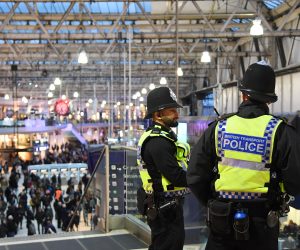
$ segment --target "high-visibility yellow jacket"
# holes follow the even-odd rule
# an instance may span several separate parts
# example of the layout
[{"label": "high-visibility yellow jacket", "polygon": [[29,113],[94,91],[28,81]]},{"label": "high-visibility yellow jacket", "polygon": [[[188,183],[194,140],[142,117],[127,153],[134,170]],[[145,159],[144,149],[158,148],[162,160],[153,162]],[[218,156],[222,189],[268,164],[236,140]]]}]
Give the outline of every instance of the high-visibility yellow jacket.
[{"label": "high-visibility yellow jacket", "polygon": [[221,159],[218,163],[218,169],[219,177],[215,182],[215,189],[221,197],[232,199],[254,199],[268,192],[268,184],[270,181],[270,168],[265,164],[271,164],[275,133],[282,120],[270,115],[264,115],[253,119],[243,118],[235,115],[219,121],[215,130],[215,142],[217,156]]},{"label": "high-visibility yellow jacket", "polygon": [[[138,153],[137,162],[139,166],[139,171],[143,186],[146,192],[153,192],[152,182],[153,182],[147,170],[147,167],[145,163],[142,159],[141,151],[144,144],[149,138],[154,137],[162,137],[166,138],[175,144],[177,150],[176,159],[177,157],[178,166],[183,168],[186,170],[188,166],[188,161],[190,153],[190,147],[188,143],[180,142],[171,137],[168,132],[162,130],[159,125],[155,125],[153,128],[143,133],[138,143]],[[169,180],[162,175],[161,176],[161,180],[164,192],[174,192],[183,191],[187,189],[184,187],[175,187],[171,184]]]}]

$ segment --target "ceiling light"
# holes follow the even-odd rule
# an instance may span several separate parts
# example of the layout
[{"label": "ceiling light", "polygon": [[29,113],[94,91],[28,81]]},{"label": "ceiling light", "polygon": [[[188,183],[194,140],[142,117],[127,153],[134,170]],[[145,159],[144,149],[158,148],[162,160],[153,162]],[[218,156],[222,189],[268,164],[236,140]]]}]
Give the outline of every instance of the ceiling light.
[{"label": "ceiling light", "polygon": [[5,100],[9,100],[10,98],[8,94],[5,94],[4,98]]},{"label": "ceiling light", "polygon": [[51,91],[55,90],[55,85],[54,84],[50,84],[49,88]]},{"label": "ceiling light", "polygon": [[203,51],[202,54],[201,58],[201,62],[206,63],[210,63],[211,62],[211,58],[209,52],[207,51]]},{"label": "ceiling light", "polygon": [[143,102],[144,101],[144,97],[141,96],[139,99],[140,102]]},{"label": "ceiling light", "polygon": [[136,100],[137,98],[136,94],[135,93],[132,97],[132,99]]},{"label": "ceiling light", "polygon": [[256,19],[252,21],[253,24],[250,30],[250,35],[257,36],[263,35],[263,28],[261,24],[261,20],[260,19]]},{"label": "ceiling light", "polygon": [[61,97],[62,100],[65,100],[66,99],[66,95],[63,94]]},{"label": "ceiling light", "polygon": [[48,95],[49,98],[52,98],[53,97],[53,93],[51,92],[49,92]]},{"label": "ceiling light", "polygon": [[163,85],[167,84],[167,81],[165,77],[161,77],[160,82],[161,85]]},{"label": "ceiling light", "polygon": [[145,88],[144,87],[141,91],[142,94],[147,94],[147,89]]},{"label": "ceiling light", "polygon": [[61,81],[59,77],[56,77],[54,81],[54,85],[61,85]]},{"label": "ceiling light", "polygon": [[155,84],[154,83],[150,83],[149,88],[151,90],[155,89]]},{"label": "ceiling light", "polygon": [[91,103],[89,104],[93,103],[93,101],[90,97],[90,99],[88,99],[88,103]]},{"label": "ceiling light", "polygon": [[38,86],[38,84],[35,84],[35,88],[39,87]]},{"label": "ceiling light", "polygon": [[73,94],[74,99],[75,98],[78,98],[79,97],[79,93],[75,91]]},{"label": "ceiling light", "polygon": [[181,67],[178,67],[177,70],[177,76],[183,76],[183,72]]},{"label": "ceiling light", "polygon": [[28,103],[28,99],[24,96],[22,98],[22,102],[24,103]]},{"label": "ceiling light", "polygon": [[107,103],[106,100],[103,100],[102,103],[104,105]]},{"label": "ceiling light", "polygon": [[137,93],[135,94],[138,99],[141,95],[142,94],[138,91],[139,92],[135,92]]},{"label": "ceiling light", "polygon": [[83,50],[82,50],[79,55],[78,59],[78,63],[81,64],[87,64],[88,62],[88,58],[86,52]]}]

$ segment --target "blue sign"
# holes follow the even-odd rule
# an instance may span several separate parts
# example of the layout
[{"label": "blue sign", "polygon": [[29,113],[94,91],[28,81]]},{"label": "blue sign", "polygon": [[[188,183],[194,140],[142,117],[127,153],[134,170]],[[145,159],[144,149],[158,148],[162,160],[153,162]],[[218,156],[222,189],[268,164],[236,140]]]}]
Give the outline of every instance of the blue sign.
[{"label": "blue sign", "polygon": [[260,155],[265,155],[267,142],[266,138],[262,137],[249,136],[237,134],[228,133],[224,133],[223,135],[222,144],[222,150],[227,150],[236,151],[255,154]]}]

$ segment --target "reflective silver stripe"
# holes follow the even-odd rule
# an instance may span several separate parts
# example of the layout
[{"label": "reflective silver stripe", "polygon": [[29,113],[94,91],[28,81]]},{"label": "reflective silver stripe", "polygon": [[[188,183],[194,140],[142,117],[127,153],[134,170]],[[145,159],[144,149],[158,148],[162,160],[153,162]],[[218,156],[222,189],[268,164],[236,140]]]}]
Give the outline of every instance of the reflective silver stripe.
[{"label": "reflective silver stripe", "polygon": [[241,168],[245,169],[249,169],[259,171],[269,171],[269,169],[267,168],[265,168],[265,163],[253,162],[228,158],[223,157],[221,163],[221,165],[225,165],[228,166]]},{"label": "reflective silver stripe", "polygon": [[271,150],[272,138],[273,133],[274,129],[276,126],[280,121],[280,119],[273,117],[272,117],[267,126],[264,133],[264,137],[267,139],[266,146],[266,152],[264,156],[262,156],[262,162],[266,163],[270,163]]}]

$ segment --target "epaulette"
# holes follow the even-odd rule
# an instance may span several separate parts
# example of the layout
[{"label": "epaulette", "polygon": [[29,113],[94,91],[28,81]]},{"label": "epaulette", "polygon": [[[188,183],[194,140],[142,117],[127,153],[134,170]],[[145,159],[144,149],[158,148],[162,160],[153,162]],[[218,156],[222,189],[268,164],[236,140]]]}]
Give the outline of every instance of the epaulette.
[{"label": "epaulette", "polygon": [[153,127],[152,130],[152,132],[150,133],[156,134],[160,134],[161,133],[161,129],[157,127]]}]

